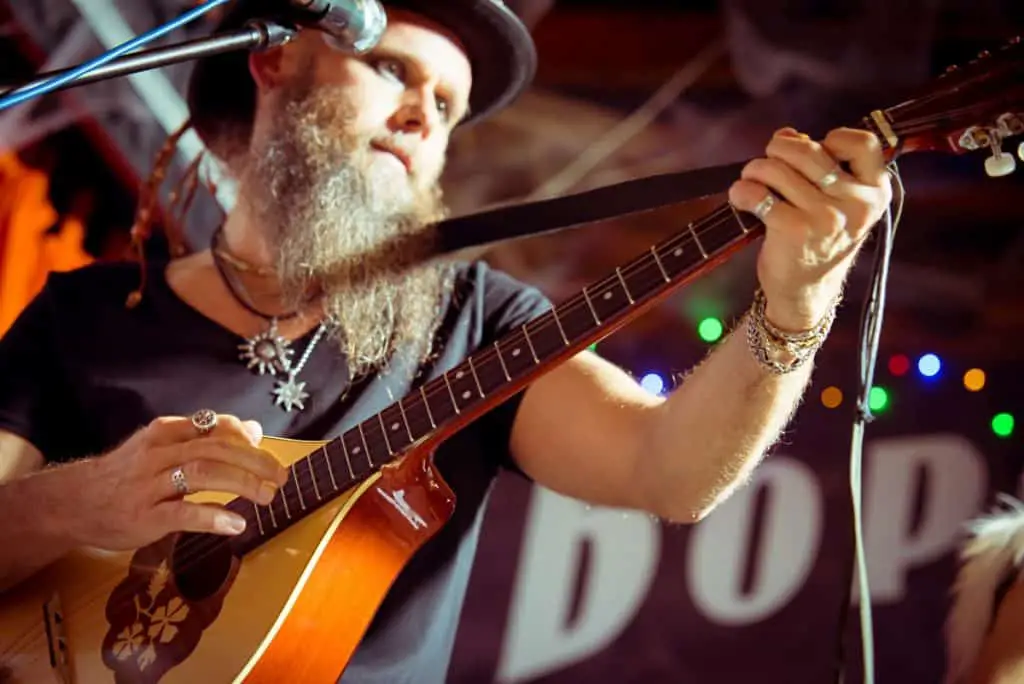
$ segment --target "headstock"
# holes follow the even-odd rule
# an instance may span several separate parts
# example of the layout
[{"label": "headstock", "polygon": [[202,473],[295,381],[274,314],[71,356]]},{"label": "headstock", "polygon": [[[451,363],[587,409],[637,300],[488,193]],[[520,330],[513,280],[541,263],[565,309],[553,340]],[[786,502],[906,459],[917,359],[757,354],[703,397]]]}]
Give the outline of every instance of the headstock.
[{"label": "headstock", "polygon": [[[864,122],[885,140],[894,155],[908,152],[930,150],[961,154],[986,149],[992,152],[984,165],[989,176],[1003,176],[1012,173],[1016,167],[1014,156],[1003,150],[1004,141],[1024,134],[1024,42],[1018,36],[994,52],[983,52],[967,65],[951,67],[917,96],[889,109],[875,112]],[[1017,156],[1024,162],[1024,141],[1016,149]]]}]

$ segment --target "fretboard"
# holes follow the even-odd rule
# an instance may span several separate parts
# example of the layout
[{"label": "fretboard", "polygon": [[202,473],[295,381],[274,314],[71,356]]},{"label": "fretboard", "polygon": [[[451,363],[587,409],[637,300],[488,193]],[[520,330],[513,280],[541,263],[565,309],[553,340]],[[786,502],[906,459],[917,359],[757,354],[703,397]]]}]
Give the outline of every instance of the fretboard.
[{"label": "fretboard", "polygon": [[580,293],[477,351],[460,364],[292,465],[290,478],[269,506],[260,506],[239,498],[227,505],[248,520],[248,530],[232,542],[236,552],[245,553],[298,521],[406,453],[410,446],[461,428],[526,387],[534,378],[638,316],[653,304],[722,261],[762,233],[763,225],[750,214],[739,214],[728,203],[583,289]]}]

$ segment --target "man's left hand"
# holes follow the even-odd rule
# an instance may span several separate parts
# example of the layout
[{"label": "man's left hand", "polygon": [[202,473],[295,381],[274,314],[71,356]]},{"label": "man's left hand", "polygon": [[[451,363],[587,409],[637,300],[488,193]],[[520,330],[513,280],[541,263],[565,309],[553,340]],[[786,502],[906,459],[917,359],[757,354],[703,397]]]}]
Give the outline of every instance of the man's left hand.
[{"label": "man's left hand", "polygon": [[[847,128],[834,129],[819,143],[787,127],[776,132],[766,149],[766,157],[750,161],[728,194],[735,208],[760,214],[767,230],[758,260],[758,277],[767,301],[766,316],[778,327],[796,332],[811,329],[826,315],[836,299],[865,237],[883,214],[893,195],[879,140],[870,132]],[[764,199],[774,194],[774,204],[764,213]],[[848,163],[849,172],[840,167],[840,162]]]}]

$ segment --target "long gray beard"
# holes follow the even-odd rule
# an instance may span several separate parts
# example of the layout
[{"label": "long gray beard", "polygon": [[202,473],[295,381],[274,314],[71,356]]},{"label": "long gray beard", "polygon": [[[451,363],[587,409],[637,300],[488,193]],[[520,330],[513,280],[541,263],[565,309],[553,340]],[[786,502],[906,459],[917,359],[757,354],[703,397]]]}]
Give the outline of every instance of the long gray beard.
[{"label": "long gray beard", "polygon": [[337,322],[336,338],[353,377],[379,369],[401,348],[423,360],[430,354],[432,339],[440,321],[443,294],[450,283],[452,268],[444,262],[425,262],[436,236],[433,226],[445,213],[438,184],[425,191],[414,190],[408,178],[398,176],[392,168],[373,167],[368,140],[342,137],[345,126],[344,95],[329,88],[294,93],[278,111],[272,136],[261,149],[253,151],[248,175],[248,201],[265,227],[271,228],[278,251],[278,271],[286,303],[296,307],[314,291],[322,294],[326,314]]}]

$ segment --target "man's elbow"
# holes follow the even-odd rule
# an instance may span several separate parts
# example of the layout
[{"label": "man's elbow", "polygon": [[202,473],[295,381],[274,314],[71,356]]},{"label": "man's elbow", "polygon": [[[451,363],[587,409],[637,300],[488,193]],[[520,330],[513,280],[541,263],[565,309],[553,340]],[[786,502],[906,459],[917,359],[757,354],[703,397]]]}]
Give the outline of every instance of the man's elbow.
[{"label": "man's elbow", "polygon": [[736,478],[728,482],[717,481],[704,484],[691,485],[662,498],[658,504],[654,506],[652,512],[660,518],[672,524],[694,524],[702,521],[728,499],[744,483],[746,478]]}]

